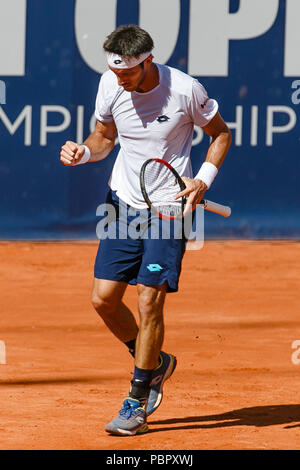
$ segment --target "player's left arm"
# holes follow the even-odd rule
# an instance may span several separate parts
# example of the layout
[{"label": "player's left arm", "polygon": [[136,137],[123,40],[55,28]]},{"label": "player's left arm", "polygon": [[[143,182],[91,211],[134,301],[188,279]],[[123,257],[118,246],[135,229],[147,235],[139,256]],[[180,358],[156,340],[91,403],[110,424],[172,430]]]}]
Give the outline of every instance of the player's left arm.
[{"label": "player's left arm", "polygon": [[230,130],[222,118],[219,112],[218,112],[211,121],[207,125],[202,128],[205,133],[211,137],[211,142],[207,154],[205,161],[209,162],[213,164],[219,169],[225,158],[230,147],[232,139]]},{"label": "player's left arm", "polygon": [[[205,162],[208,162],[214,166],[218,170],[223,162],[230,147],[232,139],[230,130],[222,118],[219,112],[218,112],[207,125],[202,128],[205,133],[211,137],[211,142],[206,157]],[[178,193],[176,197],[180,197],[187,196],[187,200],[184,212],[184,214],[195,208],[197,204],[199,204],[203,197],[208,187],[197,175],[195,179],[184,177],[182,178],[186,185],[186,189]]]}]

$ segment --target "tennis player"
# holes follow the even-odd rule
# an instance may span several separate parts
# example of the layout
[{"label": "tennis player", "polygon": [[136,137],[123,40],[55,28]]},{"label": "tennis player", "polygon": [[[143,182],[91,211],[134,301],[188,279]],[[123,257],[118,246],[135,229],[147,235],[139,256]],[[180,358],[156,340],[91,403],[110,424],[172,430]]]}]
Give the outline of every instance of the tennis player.
[{"label": "tennis player", "polygon": [[[198,204],[215,178],[231,144],[231,133],[218,111],[218,102],[208,97],[206,90],[197,80],[179,70],[153,62],[153,40],[147,32],[135,25],[126,25],[118,28],[108,36],[103,46],[108,61],[108,70],[101,76],[96,102],[95,113],[97,120],[96,128],[82,145],[68,140],[61,148],[60,159],[63,164],[69,166],[98,161],[107,157],[113,148],[118,132],[120,147],[109,182],[109,191],[107,199],[117,210],[125,209],[145,210],[147,206],[142,196],[139,184],[140,169],[146,159],[156,157],[167,160],[177,171],[186,184],[186,189],[178,195],[187,197],[186,212]],[[147,417],[156,410],[161,403],[164,383],[172,374],[176,366],[176,357],[161,350],[164,336],[163,309],[166,293],[177,291],[182,259],[185,249],[185,239],[129,239],[105,239],[100,241],[94,268],[94,282],[92,294],[92,304],[112,333],[126,345],[135,359],[134,373],[129,392],[117,417],[106,425],[106,432],[119,435],[134,435],[148,431]],[[194,125],[200,126],[211,138],[206,158],[197,175],[193,178],[190,156]],[[122,301],[127,284],[137,285],[139,322],[138,326],[134,316]]]}]

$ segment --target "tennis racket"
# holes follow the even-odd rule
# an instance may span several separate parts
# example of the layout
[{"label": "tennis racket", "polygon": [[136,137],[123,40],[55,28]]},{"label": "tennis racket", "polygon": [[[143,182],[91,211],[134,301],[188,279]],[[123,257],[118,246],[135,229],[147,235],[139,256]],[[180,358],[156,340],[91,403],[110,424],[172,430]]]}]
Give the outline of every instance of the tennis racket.
[{"label": "tennis racket", "polygon": [[[186,186],[184,182],[175,169],[167,161],[157,158],[152,158],[143,163],[140,173],[140,186],[143,197],[149,208],[161,218],[166,219],[174,219],[182,217],[186,201],[186,196],[175,200],[174,198],[176,194],[184,190]],[[229,218],[231,212],[231,208],[205,199],[200,202],[204,209]]]}]

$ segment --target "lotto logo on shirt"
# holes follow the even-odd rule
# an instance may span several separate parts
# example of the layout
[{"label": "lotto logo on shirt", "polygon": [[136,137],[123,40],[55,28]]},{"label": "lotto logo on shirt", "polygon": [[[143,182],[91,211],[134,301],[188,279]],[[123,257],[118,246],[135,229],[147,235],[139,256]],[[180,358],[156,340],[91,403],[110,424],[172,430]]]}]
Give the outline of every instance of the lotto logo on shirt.
[{"label": "lotto logo on shirt", "polygon": [[164,115],[160,116],[156,119],[159,123],[160,123],[168,121],[170,118],[168,116]]}]

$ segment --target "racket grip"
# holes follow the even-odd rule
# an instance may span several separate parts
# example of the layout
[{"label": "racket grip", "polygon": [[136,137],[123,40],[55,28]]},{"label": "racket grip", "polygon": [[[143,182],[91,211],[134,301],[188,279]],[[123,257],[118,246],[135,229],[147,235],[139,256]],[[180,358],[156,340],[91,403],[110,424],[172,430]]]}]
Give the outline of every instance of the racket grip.
[{"label": "racket grip", "polygon": [[231,214],[231,209],[229,206],[225,206],[208,200],[202,200],[201,203],[204,207],[204,209],[215,213],[221,215],[225,217],[229,217]]}]

